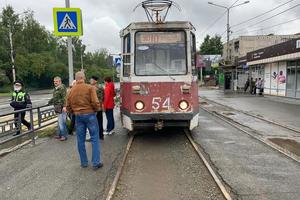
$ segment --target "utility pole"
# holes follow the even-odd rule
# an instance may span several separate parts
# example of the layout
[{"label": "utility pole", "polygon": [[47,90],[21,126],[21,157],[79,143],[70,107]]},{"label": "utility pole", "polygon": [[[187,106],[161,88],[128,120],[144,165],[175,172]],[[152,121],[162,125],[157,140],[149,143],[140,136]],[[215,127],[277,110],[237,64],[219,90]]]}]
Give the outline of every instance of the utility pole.
[{"label": "utility pole", "polygon": [[[69,86],[70,84],[71,86],[74,79],[73,64],[73,60],[72,43],[72,38],[73,37],[69,36],[67,38],[68,55],[68,60],[69,76]],[[70,0],[65,0],[66,8],[70,8]]]},{"label": "utility pole", "polygon": [[227,29],[226,27],[227,36],[226,53],[226,61],[229,61],[230,57],[229,59],[229,48],[230,32],[230,23],[229,19],[230,15],[230,9],[234,8],[235,7],[249,3],[251,1],[245,1],[245,2],[235,5],[233,4],[232,6],[228,7],[221,5],[216,4],[212,2],[208,2],[208,4],[219,7],[223,8],[227,10]]},{"label": "utility pole", "polygon": [[13,47],[12,34],[12,28],[10,23],[9,26],[9,33],[10,49],[10,53],[12,68],[13,82],[17,81],[16,80],[16,73],[15,68],[14,53]]}]

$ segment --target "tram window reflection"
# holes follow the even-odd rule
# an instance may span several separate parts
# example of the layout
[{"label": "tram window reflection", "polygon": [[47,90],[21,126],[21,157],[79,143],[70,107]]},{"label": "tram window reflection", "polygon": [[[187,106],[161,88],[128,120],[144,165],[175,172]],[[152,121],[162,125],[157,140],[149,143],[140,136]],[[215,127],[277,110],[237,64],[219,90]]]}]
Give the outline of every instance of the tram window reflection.
[{"label": "tram window reflection", "polygon": [[136,75],[183,75],[187,73],[186,61],[186,57],[185,32],[138,32],[136,35],[136,42],[135,71]]}]

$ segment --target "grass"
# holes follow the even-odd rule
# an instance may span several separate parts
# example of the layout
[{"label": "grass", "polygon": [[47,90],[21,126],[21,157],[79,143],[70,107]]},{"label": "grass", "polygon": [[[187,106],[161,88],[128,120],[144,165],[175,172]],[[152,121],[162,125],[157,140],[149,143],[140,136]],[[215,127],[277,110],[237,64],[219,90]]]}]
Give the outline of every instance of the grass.
[{"label": "grass", "polygon": [[11,93],[7,92],[3,93],[0,93],[0,97],[7,97],[11,96]]},{"label": "grass", "polygon": [[55,135],[56,133],[57,128],[56,126],[52,126],[52,127],[47,128],[43,130],[37,131],[36,134],[39,138],[51,137]]}]

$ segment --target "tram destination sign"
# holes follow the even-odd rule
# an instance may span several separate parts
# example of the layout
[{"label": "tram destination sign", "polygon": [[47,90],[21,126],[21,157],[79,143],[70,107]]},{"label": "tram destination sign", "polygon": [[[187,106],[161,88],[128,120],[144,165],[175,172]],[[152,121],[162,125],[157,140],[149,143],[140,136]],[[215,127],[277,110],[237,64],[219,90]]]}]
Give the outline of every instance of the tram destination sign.
[{"label": "tram destination sign", "polygon": [[184,36],[182,32],[175,32],[171,33],[161,32],[140,32],[137,37],[137,44],[158,44],[183,43],[184,41]]}]

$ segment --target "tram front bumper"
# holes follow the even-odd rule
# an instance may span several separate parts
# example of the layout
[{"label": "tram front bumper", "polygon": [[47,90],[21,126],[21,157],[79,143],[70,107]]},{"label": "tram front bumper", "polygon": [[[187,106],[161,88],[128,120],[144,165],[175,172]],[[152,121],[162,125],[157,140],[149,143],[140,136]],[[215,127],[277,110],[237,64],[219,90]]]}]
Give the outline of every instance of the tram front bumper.
[{"label": "tram front bumper", "polygon": [[135,129],[143,128],[148,127],[153,127],[157,129],[161,129],[163,127],[188,127],[192,130],[195,126],[191,124],[191,122],[196,121],[198,122],[198,113],[144,113],[123,113],[122,111],[122,122],[124,127],[131,131]]}]

